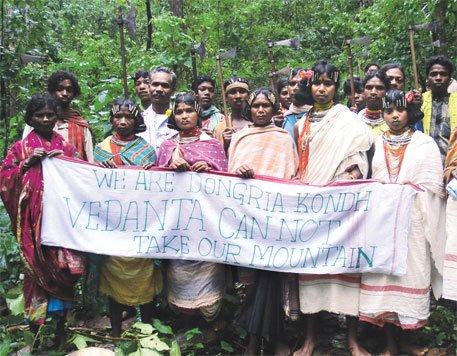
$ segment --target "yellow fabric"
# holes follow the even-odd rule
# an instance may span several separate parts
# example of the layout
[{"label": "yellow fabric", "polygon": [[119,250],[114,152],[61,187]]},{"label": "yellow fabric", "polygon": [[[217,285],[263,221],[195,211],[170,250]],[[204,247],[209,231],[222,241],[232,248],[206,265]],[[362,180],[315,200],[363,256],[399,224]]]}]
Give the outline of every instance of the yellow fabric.
[{"label": "yellow fabric", "polygon": [[104,150],[108,152],[111,152],[111,148],[110,144],[112,136],[111,134],[110,136],[106,137],[101,143],[97,144],[97,146]]},{"label": "yellow fabric", "polygon": [[154,268],[152,259],[119,257],[107,257],[102,268],[101,272],[99,289],[101,293],[106,295],[112,298],[119,303],[127,305],[139,305],[147,303],[153,300],[154,296],[158,294],[162,289],[163,283],[161,271]]},{"label": "yellow fabric", "polygon": [[[423,103],[421,109],[424,114],[423,123],[424,132],[428,135],[430,134],[430,129],[432,113],[432,95],[431,91],[428,91],[423,94]],[[449,104],[450,122],[451,130],[457,126],[457,92],[450,94],[449,100]]]},{"label": "yellow fabric", "polygon": [[[121,257],[107,256],[102,267],[100,276],[99,289],[100,293],[104,294],[112,298],[119,303],[127,305],[139,305],[147,303],[153,300],[154,296],[161,292],[163,285],[163,280],[161,270],[154,268],[153,259]],[[97,145],[107,152],[111,152],[110,140],[112,136],[108,136],[105,140]]]},{"label": "yellow fabric", "polygon": [[373,135],[373,139],[375,139],[379,136],[381,135],[388,130],[388,126],[384,121],[382,124],[372,127],[368,125]]}]

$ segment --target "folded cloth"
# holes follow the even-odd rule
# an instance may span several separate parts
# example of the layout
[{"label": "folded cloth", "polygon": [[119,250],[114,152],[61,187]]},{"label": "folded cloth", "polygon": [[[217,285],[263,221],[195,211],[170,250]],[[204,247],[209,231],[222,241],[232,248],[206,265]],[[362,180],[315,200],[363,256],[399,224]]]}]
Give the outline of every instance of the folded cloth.
[{"label": "folded cloth", "polygon": [[455,200],[457,200],[457,179],[455,178],[451,180],[446,187],[446,189],[449,195]]}]

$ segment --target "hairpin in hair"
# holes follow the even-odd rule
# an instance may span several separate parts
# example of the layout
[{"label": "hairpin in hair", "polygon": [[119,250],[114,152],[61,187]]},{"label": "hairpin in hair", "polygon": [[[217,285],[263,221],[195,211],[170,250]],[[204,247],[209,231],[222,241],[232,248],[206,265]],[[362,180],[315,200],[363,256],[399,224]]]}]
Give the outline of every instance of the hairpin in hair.
[{"label": "hairpin in hair", "polygon": [[383,109],[387,109],[395,106],[396,107],[402,107],[406,108],[407,106],[407,101],[404,95],[402,97],[397,99],[393,101],[388,101],[384,96],[383,101]]},{"label": "hairpin in hair", "polygon": [[271,92],[269,91],[267,96],[269,100],[272,103],[273,107],[276,103],[276,99],[277,100],[275,95]]},{"label": "hairpin in hair", "polygon": [[116,115],[120,110],[120,105],[116,104],[117,105],[113,105],[111,110],[112,116]]},{"label": "hairpin in hair", "polygon": [[[329,76],[335,84],[336,82],[337,84],[339,76],[339,72],[338,70],[334,70]],[[318,72],[313,72],[312,78],[312,82],[314,82],[318,81],[320,77],[323,74],[319,74]]]}]

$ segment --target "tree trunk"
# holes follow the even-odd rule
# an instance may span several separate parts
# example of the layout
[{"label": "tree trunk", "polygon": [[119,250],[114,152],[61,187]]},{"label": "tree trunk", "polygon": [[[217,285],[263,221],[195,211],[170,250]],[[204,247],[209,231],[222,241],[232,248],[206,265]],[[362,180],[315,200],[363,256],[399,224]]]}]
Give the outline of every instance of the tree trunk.
[{"label": "tree trunk", "polygon": [[152,48],[152,30],[153,32],[152,23],[152,16],[151,5],[150,0],[146,0],[146,4],[147,24],[147,40],[146,49],[148,50]]},{"label": "tree trunk", "polygon": [[[433,41],[439,41],[440,44],[445,43],[445,29],[448,24],[447,22],[446,11],[448,7],[448,0],[441,0],[436,6],[435,10],[433,14],[433,18],[438,21],[439,25],[437,27],[436,32],[433,33],[432,36]],[[448,44],[444,45],[438,46],[433,47],[434,54],[446,54],[446,48]]]},{"label": "tree trunk", "polygon": [[170,6],[171,11],[173,15],[177,17],[182,18],[184,17],[183,8],[183,4],[184,0],[169,0]]}]

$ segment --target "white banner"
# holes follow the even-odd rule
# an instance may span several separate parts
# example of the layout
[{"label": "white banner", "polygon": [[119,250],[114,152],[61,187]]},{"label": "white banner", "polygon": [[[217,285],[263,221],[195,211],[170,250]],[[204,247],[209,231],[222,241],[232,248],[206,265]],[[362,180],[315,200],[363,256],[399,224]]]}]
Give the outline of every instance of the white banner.
[{"label": "white banner", "polygon": [[411,186],[365,181],[320,187],[266,179],[243,179],[227,175],[204,173],[181,173],[159,170],[146,171],[133,168],[106,169],[97,166],[60,159],[45,159],[43,163],[44,185],[42,233],[42,244],[107,255],[168,259],[202,260],[255,268],[287,272],[325,274],[365,272],[376,272],[400,275],[406,273],[407,240],[411,205],[416,189]]}]

